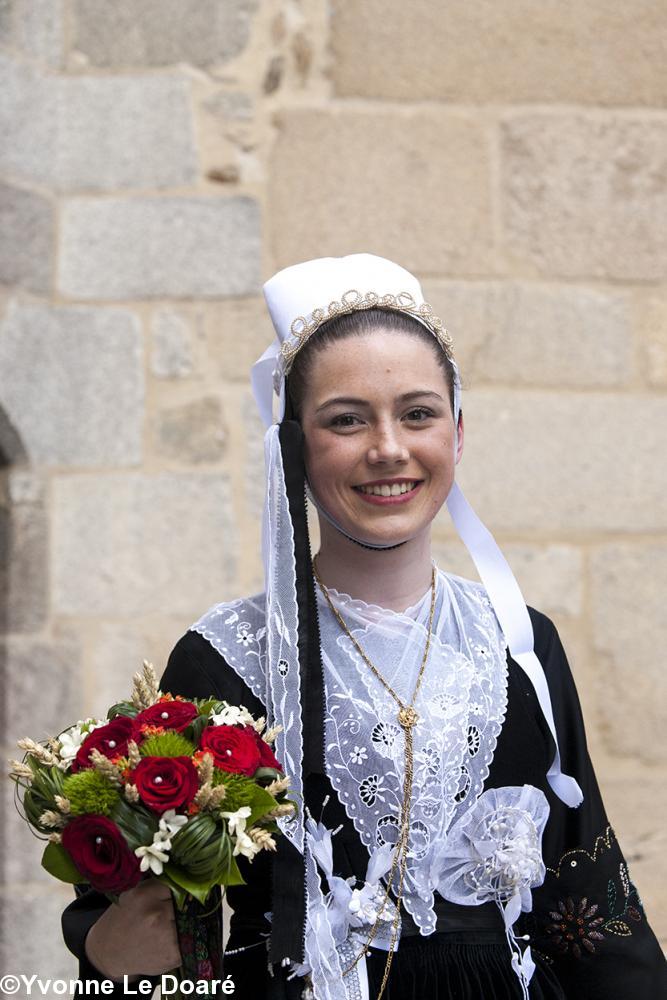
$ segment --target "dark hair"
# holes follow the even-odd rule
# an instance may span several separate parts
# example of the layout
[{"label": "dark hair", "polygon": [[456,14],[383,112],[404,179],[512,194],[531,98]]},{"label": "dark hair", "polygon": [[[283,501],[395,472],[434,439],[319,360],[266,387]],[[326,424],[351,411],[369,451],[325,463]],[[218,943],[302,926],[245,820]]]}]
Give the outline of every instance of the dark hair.
[{"label": "dark hair", "polygon": [[374,307],[336,316],[324,323],[297,353],[287,379],[287,396],[294,417],[299,420],[307,386],[307,382],[315,356],[331,344],[345,338],[364,335],[382,330],[404,333],[429,344],[445,377],[449,391],[450,405],[454,413],[454,386],[455,374],[452,362],[433,334],[419,320],[397,310]]}]

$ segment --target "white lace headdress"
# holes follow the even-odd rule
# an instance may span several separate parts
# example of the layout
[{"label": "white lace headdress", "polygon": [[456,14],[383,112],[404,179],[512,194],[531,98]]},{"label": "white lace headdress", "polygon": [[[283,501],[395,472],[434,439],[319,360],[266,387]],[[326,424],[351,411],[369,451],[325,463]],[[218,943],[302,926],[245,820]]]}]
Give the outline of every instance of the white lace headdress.
[{"label": "white lace headdress", "polygon": [[[280,271],[264,285],[264,293],[277,336],[252,369],[252,387],[259,411],[267,428],[265,439],[267,495],[264,513],[262,545],[265,574],[265,668],[257,679],[272,725],[283,725],[275,749],[292,777],[292,792],[303,802],[304,719],[301,710],[303,697],[298,644],[300,627],[295,533],[290,508],[280,437],[280,431],[286,410],[286,378],[298,349],[332,316],[377,306],[402,312],[426,326],[452,361],[455,373],[454,402],[456,426],[460,407],[460,380],[451,353],[451,342],[442,324],[425,301],[418,281],[402,267],[371,254],[308,261]],[[534,638],[528,611],[513,574],[490,533],[472,510],[456,483],[446,501],[451,517],[475,564],[512,657],[529,676],[555,743],[555,755],[546,777],[556,795],[570,807],[582,802],[581,791],[575,779],[562,773],[554,718],[545,673],[534,651]],[[307,919],[303,953],[315,983],[326,984],[315,993],[330,1000],[351,996],[349,982],[343,984],[340,953],[326,909],[317,868],[323,851],[315,824],[309,830],[302,811],[295,821],[281,823],[284,833],[305,861]],[[272,414],[277,396],[277,420]],[[419,906],[416,901],[413,915],[418,918]],[[331,519],[318,503],[319,512]]]}]

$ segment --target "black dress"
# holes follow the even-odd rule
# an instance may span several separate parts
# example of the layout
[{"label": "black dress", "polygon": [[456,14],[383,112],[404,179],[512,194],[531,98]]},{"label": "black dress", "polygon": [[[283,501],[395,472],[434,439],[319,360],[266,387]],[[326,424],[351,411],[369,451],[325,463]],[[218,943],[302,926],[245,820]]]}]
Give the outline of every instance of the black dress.
[{"label": "black dress", "polygon": [[[587,750],[582,717],[573,678],[555,627],[547,617],[529,608],[535,635],[535,649],[549,683],[564,772],[575,776],[584,793],[584,803],[577,809],[568,808],[552,792],[545,778],[555,747],[530,682],[519,666],[508,656],[508,709],[485,788],[530,784],[544,791],[551,809],[543,840],[543,857],[548,870],[544,884],[533,891],[533,912],[521,916],[515,933],[528,935],[536,969],[530,984],[530,1000],[660,1000],[667,995],[667,970],[661,950],[649,926],[603,806]],[[519,982],[511,966],[501,916],[494,903],[469,907],[438,901],[436,934],[421,937],[409,918],[404,920],[401,940],[384,996],[389,1000],[508,1000],[522,996]],[[291,1000],[301,996],[302,980],[288,980],[279,965],[269,969],[265,941],[271,926],[264,915],[272,910],[273,866],[280,865],[283,837],[276,855],[261,852],[252,862],[239,858],[246,885],[228,888],[227,897],[233,913],[227,950],[246,949],[225,958],[225,974],[231,974],[240,998]],[[162,690],[188,697],[216,697],[245,706],[255,715],[265,714],[263,705],[206,639],[191,630],[180,639],[171,654],[161,682]],[[314,813],[329,795],[321,820],[331,829],[344,824],[334,841],[334,870],[344,878],[351,874],[363,880],[368,855],[324,774],[309,774],[305,791]],[[107,904],[103,895],[87,890],[63,913],[63,930],[67,946],[81,959],[81,978],[100,978],[84,957],[85,935]],[[370,997],[378,994],[387,952],[372,950],[368,962]],[[291,891],[281,882],[280,893]]]}]

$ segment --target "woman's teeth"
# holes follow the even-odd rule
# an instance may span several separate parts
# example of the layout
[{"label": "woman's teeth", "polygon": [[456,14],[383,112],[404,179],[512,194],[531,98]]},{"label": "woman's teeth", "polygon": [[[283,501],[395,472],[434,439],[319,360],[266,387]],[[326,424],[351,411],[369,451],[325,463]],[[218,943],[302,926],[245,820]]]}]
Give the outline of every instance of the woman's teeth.
[{"label": "woman's teeth", "polygon": [[395,483],[391,485],[387,484],[355,487],[360,491],[369,494],[380,496],[397,496],[410,491],[415,488],[416,482],[412,481],[411,482]]}]

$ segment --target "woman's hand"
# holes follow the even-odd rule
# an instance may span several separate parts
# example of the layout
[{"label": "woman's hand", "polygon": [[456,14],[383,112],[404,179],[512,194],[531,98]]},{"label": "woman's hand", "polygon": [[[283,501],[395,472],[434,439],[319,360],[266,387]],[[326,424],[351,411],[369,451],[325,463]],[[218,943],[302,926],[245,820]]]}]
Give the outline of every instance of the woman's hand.
[{"label": "woman's hand", "polygon": [[112,903],[91,928],[86,938],[85,949],[87,958],[104,977],[115,980],[122,980],[124,975],[136,978],[139,974],[156,975],[172,970],[181,964],[172,898],[169,888],[156,880],[150,879],[121,894],[117,904]]}]

